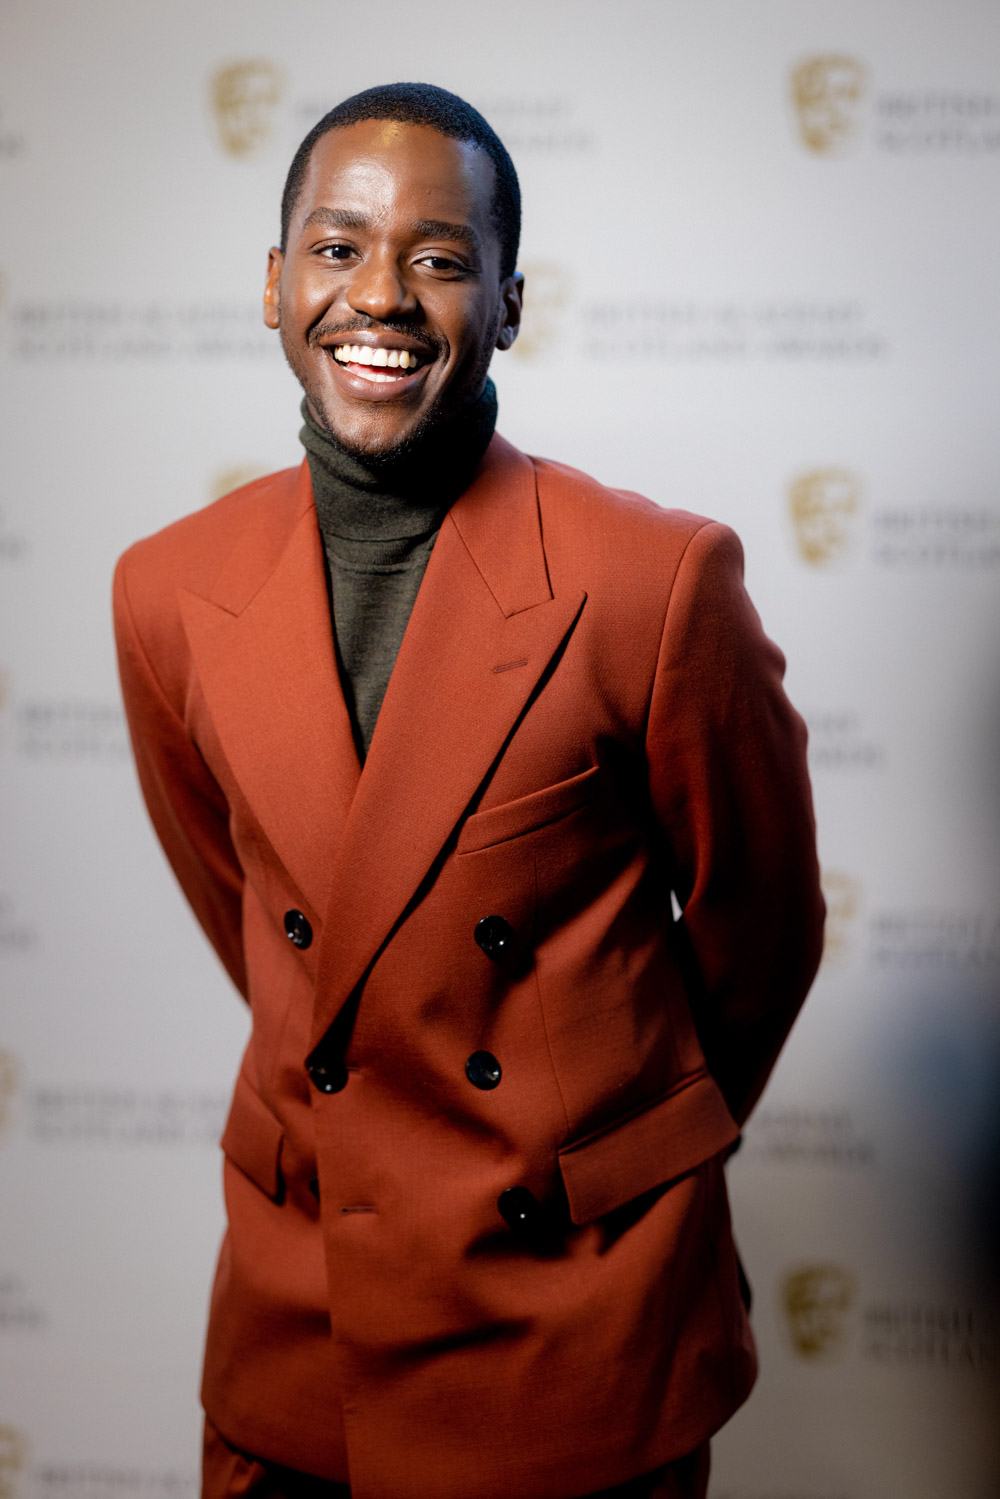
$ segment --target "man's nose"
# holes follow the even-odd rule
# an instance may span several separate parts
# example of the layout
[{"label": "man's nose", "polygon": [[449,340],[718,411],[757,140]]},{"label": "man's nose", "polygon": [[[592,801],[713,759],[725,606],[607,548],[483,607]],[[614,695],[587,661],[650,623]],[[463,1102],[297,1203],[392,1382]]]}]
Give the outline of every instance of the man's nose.
[{"label": "man's nose", "polygon": [[417,299],[402,269],[394,258],[387,254],[370,256],[360,265],[351,279],[347,299],[353,311],[380,320],[412,314],[417,310]]}]

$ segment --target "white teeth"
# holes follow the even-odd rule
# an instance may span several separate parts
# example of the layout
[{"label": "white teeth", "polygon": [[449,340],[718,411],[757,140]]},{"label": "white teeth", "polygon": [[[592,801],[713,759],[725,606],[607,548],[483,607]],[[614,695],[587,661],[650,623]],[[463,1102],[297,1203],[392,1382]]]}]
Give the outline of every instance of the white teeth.
[{"label": "white teeth", "polygon": [[[340,345],[333,348],[333,356],[339,363],[406,370],[417,368],[419,361],[418,356],[405,350],[389,349],[355,345]],[[381,376],[380,380],[400,377],[387,377]]]}]

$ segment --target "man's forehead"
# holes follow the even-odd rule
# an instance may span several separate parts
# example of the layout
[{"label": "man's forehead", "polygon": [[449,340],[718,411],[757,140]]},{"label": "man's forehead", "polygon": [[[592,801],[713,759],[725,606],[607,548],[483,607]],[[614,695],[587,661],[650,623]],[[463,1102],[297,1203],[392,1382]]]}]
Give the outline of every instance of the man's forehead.
[{"label": "man's forehead", "polygon": [[495,169],[488,155],[474,143],[451,138],[431,126],[390,120],[370,120],[332,129],[315,142],[298,205],[301,214],[308,216],[320,204],[336,207],[345,195],[353,200],[395,200],[403,196],[449,207],[450,213],[428,212],[424,217],[459,216],[466,220],[489,214]]}]

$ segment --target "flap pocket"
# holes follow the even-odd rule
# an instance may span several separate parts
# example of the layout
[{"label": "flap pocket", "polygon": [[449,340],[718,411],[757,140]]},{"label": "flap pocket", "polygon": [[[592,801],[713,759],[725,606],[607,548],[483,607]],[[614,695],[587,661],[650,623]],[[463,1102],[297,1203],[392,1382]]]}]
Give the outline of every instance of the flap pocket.
[{"label": "flap pocket", "polygon": [[284,1187],[280,1169],[280,1157],[284,1135],[280,1124],[241,1072],[238,1077],[229,1113],[220,1144],[227,1157],[267,1195],[276,1201],[280,1199]]},{"label": "flap pocket", "polygon": [[596,791],[596,784],[599,771],[597,766],[592,766],[580,774],[507,803],[472,814],[463,825],[457,844],[457,853],[474,852],[535,830],[568,815],[592,799]]},{"label": "flap pocket", "polygon": [[565,1146],[559,1153],[559,1164],[573,1222],[580,1226],[601,1217],[643,1193],[683,1175],[728,1147],[740,1133],[717,1086],[706,1070],[689,1076],[664,1096],[633,1116],[612,1124],[581,1141]]}]

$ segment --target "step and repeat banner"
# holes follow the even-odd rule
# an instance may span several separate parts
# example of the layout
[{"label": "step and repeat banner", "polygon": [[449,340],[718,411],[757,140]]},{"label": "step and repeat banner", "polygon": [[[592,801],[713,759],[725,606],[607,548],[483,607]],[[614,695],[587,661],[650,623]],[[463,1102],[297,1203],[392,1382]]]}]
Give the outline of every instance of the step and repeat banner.
[{"label": "step and repeat banner", "polygon": [[996,1280],[1000,1190],[1000,8],[991,0],[509,0],[506,6],[263,0],[5,0],[0,19],[0,373],[6,461],[0,483],[0,985],[0,1499],[195,1499],[199,1445],[198,1376],[207,1297],[222,1223],[218,1140],[247,1017],[176,890],[140,807],[118,699],[107,601],[113,562],[125,545],[253,476],[299,461],[297,388],[259,311],[284,174],[298,140],[331,104],[371,83],[420,78],[456,90],[482,109],[510,148],[524,183],[526,322],[516,350],[495,360],[503,433],[524,448],[735,526],[746,543],[748,583],[768,630],[787,652],[789,693],[807,718],[830,922],[822,973],[730,1174],[736,1228],[753,1288],[763,1372],[753,1397],[715,1444],[712,1499],[996,1499],[1000,1342]]}]

